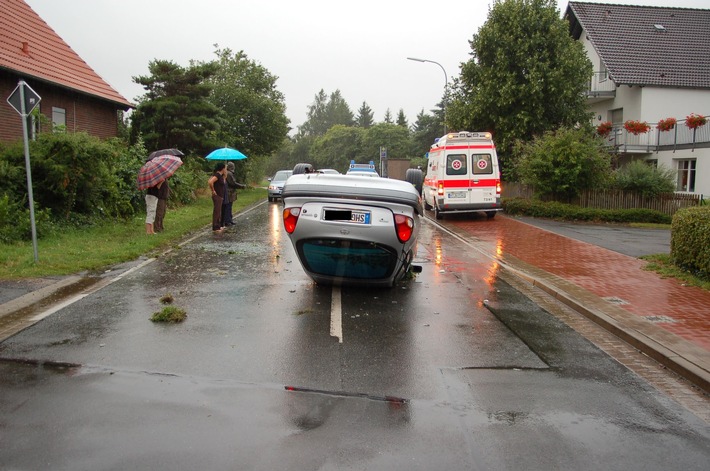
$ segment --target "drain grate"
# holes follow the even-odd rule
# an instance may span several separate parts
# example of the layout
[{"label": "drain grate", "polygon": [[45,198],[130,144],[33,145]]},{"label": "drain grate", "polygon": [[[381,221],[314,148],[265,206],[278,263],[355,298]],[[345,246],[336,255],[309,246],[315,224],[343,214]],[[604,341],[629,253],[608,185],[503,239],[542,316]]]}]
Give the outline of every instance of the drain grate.
[{"label": "drain grate", "polygon": [[604,297],[603,299],[606,301],[616,305],[625,305],[629,304],[629,302],[618,297]]},{"label": "drain grate", "polygon": [[653,315],[651,316],[642,316],[642,317],[650,322],[655,324],[660,323],[674,323],[678,322],[674,319],[670,317],[661,315]]}]

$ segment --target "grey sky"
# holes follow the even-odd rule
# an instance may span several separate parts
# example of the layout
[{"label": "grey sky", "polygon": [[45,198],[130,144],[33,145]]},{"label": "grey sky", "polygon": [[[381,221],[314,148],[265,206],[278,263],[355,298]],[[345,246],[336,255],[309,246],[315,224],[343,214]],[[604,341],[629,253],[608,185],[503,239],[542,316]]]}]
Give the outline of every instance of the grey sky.
[{"label": "grey sky", "polygon": [[[411,125],[421,110],[429,112],[443,96],[445,75],[437,64],[408,61],[406,57],[417,57],[439,62],[445,70],[449,81],[460,73],[460,64],[470,59],[469,41],[486,20],[492,0],[450,0],[440,3],[422,0],[360,0],[356,2],[337,2],[330,0],[132,0],[25,0],[101,77],[132,102],[143,93],[142,88],[132,82],[132,76],[147,75],[148,62],[163,58],[187,67],[190,60],[214,60],[214,44],[237,51],[241,50],[278,77],[277,87],[285,96],[288,116],[294,129],[305,121],[307,109],[321,88],[328,94],[339,89],[355,114],[364,100],[372,108],[376,121],[381,121],[388,107],[395,119],[401,108]],[[710,0],[593,0],[597,3],[635,4],[682,7],[710,8]],[[562,13],[567,6],[567,0],[557,0]]]}]

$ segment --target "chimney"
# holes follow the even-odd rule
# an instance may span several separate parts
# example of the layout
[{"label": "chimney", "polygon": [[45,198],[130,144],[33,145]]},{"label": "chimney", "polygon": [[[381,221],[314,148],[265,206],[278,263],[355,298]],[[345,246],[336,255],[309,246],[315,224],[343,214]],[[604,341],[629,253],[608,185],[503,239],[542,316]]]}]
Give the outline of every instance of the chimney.
[{"label": "chimney", "polygon": [[25,41],[23,41],[22,44],[22,52],[27,55],[29,55],[30,52],[29,47],[29,42]]}]

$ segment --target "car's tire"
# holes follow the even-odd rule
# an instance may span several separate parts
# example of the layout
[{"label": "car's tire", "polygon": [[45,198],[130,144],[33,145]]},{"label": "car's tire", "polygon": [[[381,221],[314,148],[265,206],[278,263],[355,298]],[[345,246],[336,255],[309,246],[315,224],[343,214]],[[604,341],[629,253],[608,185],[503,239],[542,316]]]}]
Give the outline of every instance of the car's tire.
[{"label": "car's tire", "polygon": [[435,202],[434,209],[433,207],[434,211],[435,219],[437,220],[441,220],[443,219],[443,215],[441,211],[439,209]]},{"label": "car's tire", "polygon": [[423,180],[424,179],[422,170],[410,168],[406,170],[405,177],[405,181],[410,182],[416,189],[420,196],[422,192]]},{"label": "car's tire", "polygon": [[487,219],[493,219],[495,216],[497,212],[495,211],[490,211],[486,212]]},{"label": "car's tire", "polygon": [[426,198],[423,197],[423,203],[425,210],[429,210],[433,209],[431,205],[430,206],[426,199]]},{"label": "car's tire", "polygon": [[314,167],[309,163],[299,163],[294,166],[293,173],[293,175],[308,173],[314,173]]},{"label": "car's tire", "polygon": [[272,197],[268,196],[267,199],[268,197],[268,202],[272,202],[273,201]]}]

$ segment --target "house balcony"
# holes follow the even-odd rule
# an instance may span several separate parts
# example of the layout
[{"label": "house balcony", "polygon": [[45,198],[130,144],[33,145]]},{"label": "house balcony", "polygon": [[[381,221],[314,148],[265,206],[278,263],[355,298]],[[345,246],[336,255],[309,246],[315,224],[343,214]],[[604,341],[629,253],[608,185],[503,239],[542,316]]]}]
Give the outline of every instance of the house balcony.
[{"label": "house balcony", "polygon": [[609,135],[604,138],[607,147],[614,147],[616,152],[625,153],[647,154],[660,151],[672,151],[684,149],[710,148],[710,122],[695,129],[691,129],[685,125],[685,120],[679,120],[671,131],[661,131],[656,127],[656,123],[650,123],[651,129],[646,133],[636,135],[627,131],[623,125],[614,125]]},{"label": "house balcony", "polygon": [[608,72],[604,71],[604,72],[594,72],[589,83],[589,89],[585,92],[589,103],[595,103],[612,99],[616,96],[616,85],[609,77]]}]

